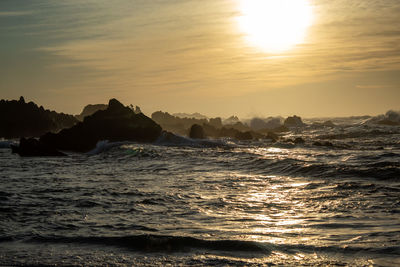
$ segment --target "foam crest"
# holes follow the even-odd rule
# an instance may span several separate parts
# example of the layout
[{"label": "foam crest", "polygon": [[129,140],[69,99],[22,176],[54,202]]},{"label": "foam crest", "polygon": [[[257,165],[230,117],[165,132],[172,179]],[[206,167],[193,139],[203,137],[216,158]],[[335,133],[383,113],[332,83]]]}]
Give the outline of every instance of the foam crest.
[{"label": "foam crest", "polygon": [[94,155],[102,153],[107,151],[111,149],[111,148],[118,147],[126,143],[127,142],[110,142],[107,140],[102,140],[97,143],[95,148],[87,153],[87,155]]}]

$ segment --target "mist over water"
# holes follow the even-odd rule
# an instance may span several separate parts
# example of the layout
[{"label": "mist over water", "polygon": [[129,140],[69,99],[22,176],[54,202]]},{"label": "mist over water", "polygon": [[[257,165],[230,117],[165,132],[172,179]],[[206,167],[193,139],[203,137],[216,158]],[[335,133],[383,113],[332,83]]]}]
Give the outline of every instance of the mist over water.
[{"label": "mist over water", "polygon": [[[400,128],[366,124],[360,119],[336,119],[337,128],[308,128],[285,134],[287,139],[302,136],[306,143],[295,145],[287,142],[215,140],[197,141],[184,137],[173,140],[159,139],[155,144],[117,143],[100,142],[96,149],[87,154],[69,153],[69,157],[22,158],[10,153],[6,141],[0,142],[0,177],[2,184],[0,192],[0,265],[60,265],[71,266],[92,265],[96,266],[153,265],[179,264],[184,265],[261,265],[265,264],[298,265],[310,265],[395,266],[400,264]],[[317,146],[313,144],[315,140],[332,142],[332,146]]]}]

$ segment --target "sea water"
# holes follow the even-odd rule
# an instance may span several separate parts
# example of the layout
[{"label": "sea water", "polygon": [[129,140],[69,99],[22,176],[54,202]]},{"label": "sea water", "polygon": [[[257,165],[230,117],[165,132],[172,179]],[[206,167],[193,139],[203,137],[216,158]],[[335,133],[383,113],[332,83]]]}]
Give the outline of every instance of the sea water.
[{"label": "sea water", "polygon": [[[291,139],[300,136],[307,142],[295,145],[290,142],[216,140],[198,141],[185,138],[162,139],[150,144],[100,142],[97,148],[89,153],[68,153],[67,157],[43,157],[23,158],[11,153],[8,141],[1,141],[0,149],[0,266],[56,266],[207,265],[236,265],[257,266],[270,265],[313,266],[317,265],[388,266],[400,266],[400,127],[372,126],[349,123],[332,128],[317,128],[309,127],[286,133],[284,138]],[[317,146],[312,143],[330,141],[332,146]]]}]

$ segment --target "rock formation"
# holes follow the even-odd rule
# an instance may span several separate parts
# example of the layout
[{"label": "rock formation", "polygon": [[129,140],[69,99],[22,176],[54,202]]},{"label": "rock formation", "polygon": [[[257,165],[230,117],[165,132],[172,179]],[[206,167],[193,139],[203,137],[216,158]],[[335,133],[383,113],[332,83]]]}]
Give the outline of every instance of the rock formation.
[{"label": "rock formation", "polygon": [[56,132],[60,131],[62,129],[71,127],[79,121],[74,116],[56,112],[45,109],[41,106],[37,106],[35,103],[31,102],[26,103],[24,98],[21,96],[19,100],[0,100],[0,138],[5,138],[7,139],[25,137],[37,137],[49,131]]},{"label": "rock formation", "polygon": [[65,156],[67,155],[50,146],[34,138],[24,139],[26,138],[21,138],[18,146],[14,145],[11,145],[12,151],[13,153],[17,153],[21,156],[28,156],[26,157],[33,156]]},{"label": "rock formation", "polygon": [[104,110],[107,109],[108,106],[105,104],[88,104],[90,105],[86,105],[81,113],[81,114],[75,116],[79,121],[83,121],[85,117],[89,116],[100,110]]},{"label": "rock formation", "polygon": [[305,125],[302,121],[303,120],[299,117],[295,115],[291,117],[288,117],[284,122],[284,126],[287,127],[301,127]]},{"label": "rock formation", "polygon": [[110,99],[107,110],[102,110],[98,111],[92,115],[85,118],[84,121],[77,124],[71,128],[63,130],[56,134],[52,133],[48,133],[40,137],[40,142],[56,149],[62,150],[82,152],[86,152],[94,148],[99,140],[118,141],[127,141],[150,142],[155,141],[160,134],[162,129],[159,125],[142,113],[137,114],[131,109],[122,105],[117,99]]},{"label": "rock formation", "polygon": [[189,133],[189,137],[195,139],[204,139],[205,137],[204,131],[203,127],[197,124],[193,124],[191,128]]}]

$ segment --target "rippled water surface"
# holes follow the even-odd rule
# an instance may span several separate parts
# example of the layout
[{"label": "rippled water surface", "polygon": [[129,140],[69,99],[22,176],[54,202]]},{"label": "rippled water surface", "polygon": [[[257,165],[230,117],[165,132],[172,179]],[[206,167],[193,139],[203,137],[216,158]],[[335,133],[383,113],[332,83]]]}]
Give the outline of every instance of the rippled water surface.
[{"label": "rippled water surface", "polygon": [[[400,266],[400,129],[395,127],[364,128],[356,126],[326,131],[311,129],[285,137],[294,138],[301,135],[307,142],[298,146],[288,142],[272,143],[267,141],[235,142],[227,140],[206,142],[189,140],[172,144],[161,141],[155,144],[105,143],[91,154],[74,154],[61,158],[21,158],[5,148],[0,150],[0,265],[66,265],[70,266],[93,265],[261,265],[356,265]],[[333,146],[316,146],[312,144],[315,140],[332,142]]]}]

